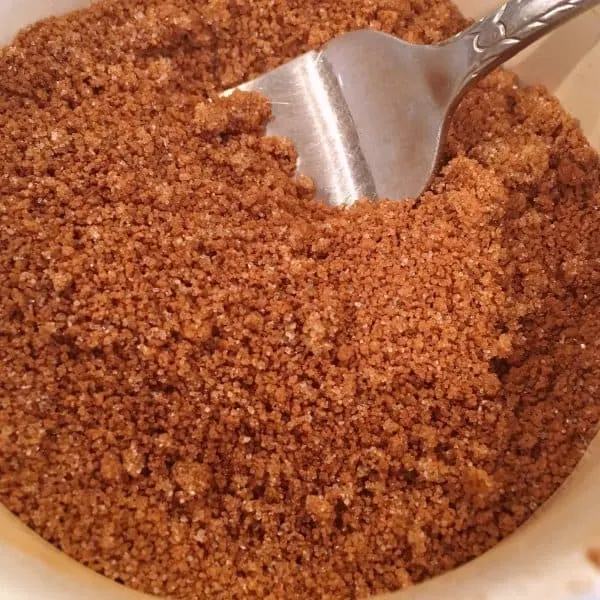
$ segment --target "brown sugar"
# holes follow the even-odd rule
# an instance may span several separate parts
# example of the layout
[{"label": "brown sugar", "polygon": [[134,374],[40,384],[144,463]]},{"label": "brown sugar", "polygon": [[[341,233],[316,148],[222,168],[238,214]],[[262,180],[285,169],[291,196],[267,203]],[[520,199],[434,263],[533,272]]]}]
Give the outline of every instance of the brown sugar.
[{"label": "brown sugar", "polygon": [[596,547],[588,549],[587,554],[588,559],[593,565],[599,569],[600,569],[600,548],[594,548]]},{"label": "brown sugar", "polygon": [[344,212],[314,202],[312,182],[294,177],[295,153],[291,143],[262,136],[270,108],[266,99],[248,93],[220,100],[217,93],[352,28],[373,27],[421,44],[444,39],[467,24],[447,0],[104,0],[85,10],[34,25],[0,53],[0,500],[40,535],[89,567],[134,588],[175,598],[358,598],[411,585],[472,559],[515,530],[565,480],[597,430],[600,408],[600,188],[598,159],[575,122],[542,87],[520,88],[511,73],[494,72],[465,98],[452,124],[441,174],[417,202],[362,203]]}]

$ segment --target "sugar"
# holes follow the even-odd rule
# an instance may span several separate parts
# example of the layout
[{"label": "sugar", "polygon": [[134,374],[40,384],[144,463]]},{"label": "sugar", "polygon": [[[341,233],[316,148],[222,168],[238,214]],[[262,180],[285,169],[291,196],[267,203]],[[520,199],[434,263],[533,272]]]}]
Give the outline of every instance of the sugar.
[{"label": "sugar", "polygon": [[0,216],[0,390],[0,500],[41,535],[89,567],[138,589],[175,598],[357,598],[406,587],[464,563],[512,532],[564,481],[598,427],[600,236],[598,159],[574,121],[542,87],[520,88],[511,73],[495,72],[464,98],[450,129],[442,171],[419,201],[363,203],[343,211],[314,202],[314,182],[294,175],[296,160],[292,143],[262,135],[271,110],[266,99],[252,93],[219,98],[218,91],[254,76],[349,29],[373,27],[418,43],[441,41],[467,24],[446,0],[239,0],[228,2],[102,0],[81,12],[40,23],[0,53],[0,170],[3,200]]}]

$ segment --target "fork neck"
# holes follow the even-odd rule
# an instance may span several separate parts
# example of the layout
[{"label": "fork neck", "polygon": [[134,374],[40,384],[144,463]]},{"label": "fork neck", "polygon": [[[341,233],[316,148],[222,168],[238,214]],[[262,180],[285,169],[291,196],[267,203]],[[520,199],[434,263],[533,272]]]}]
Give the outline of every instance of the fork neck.
[{"label": "fork neck", "polygon": [[453,46],[464,58],[464,80],[461,87],[466,88],[553,29],[581,13],[600,4],[600,0],[509,0],[493,13],[483,18],[461,33],[442,44]]}]

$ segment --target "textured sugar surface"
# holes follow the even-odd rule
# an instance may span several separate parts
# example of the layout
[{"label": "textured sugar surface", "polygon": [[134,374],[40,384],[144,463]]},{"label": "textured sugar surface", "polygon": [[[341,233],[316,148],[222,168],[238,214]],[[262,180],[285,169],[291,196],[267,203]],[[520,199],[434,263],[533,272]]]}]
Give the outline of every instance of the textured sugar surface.
[{"label": "textured sugar surface", "polygon": [[358,598],[411,585],[474,558],[518,527],[565,480],[595,432],[600,410],[600,231],[598,158],[571,117],[540,87],[520,89],[511,73],[493,73],[464,99],[450,131],[442,173],[418,202],[378,202],[339,212],[313,201],[311,181],[293,178],[295,155],[290,143],[261,135],[270,110],[264,98],[247,94],[219,100],[217,93],[349,30],[371,26],[420,44],[445,39],[467,23],[446,0],[110,0],[75,14],[37,24],[0,52],[0,500],[43,537],[88,566],[134,588],[186,600],[242,598]]}]

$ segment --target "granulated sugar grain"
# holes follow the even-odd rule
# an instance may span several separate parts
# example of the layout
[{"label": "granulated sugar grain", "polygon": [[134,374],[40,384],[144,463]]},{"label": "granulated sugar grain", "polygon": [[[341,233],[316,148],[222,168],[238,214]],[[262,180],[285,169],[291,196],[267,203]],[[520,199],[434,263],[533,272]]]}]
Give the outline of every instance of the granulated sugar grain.
[{"label": "granulated sugar grain", "polygon": [[442,40],[467,24],[447,0],[111,0],[31,27],[0,53],[0,500],[40,535],[88,566],[134,588],[187,600],[210,598],[358,598],[404,587],[452,568],[480,554],[522,524],[570,473],[596,430],[600,405],[600,190],[598,158],[572,119],[542,87],[519,89],[512,74],[495,72],[467,96],[453,121],[441,174],[419,201],[364,203],[344,212],[314,202],[310,180],[293,178],[295,154],[291,143],[261,135],[271,108],[263,97],[239,94],[218,100],[218,92],[350,29],[371,26],[419,43]]}]

